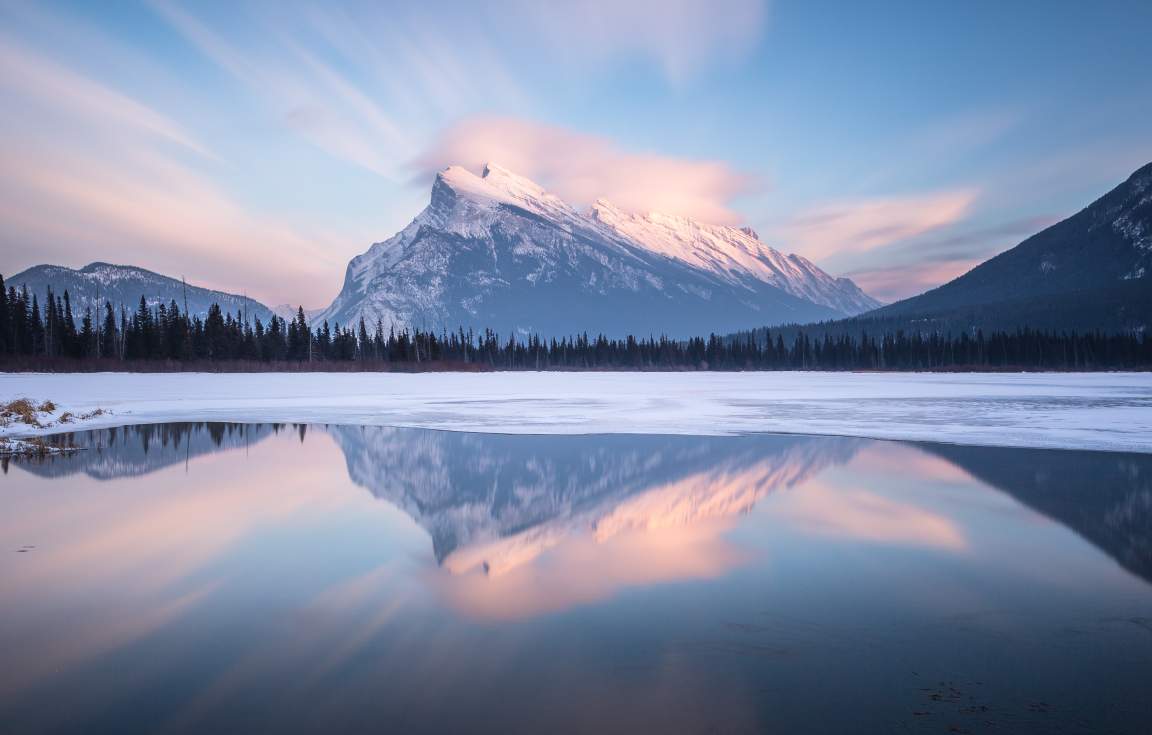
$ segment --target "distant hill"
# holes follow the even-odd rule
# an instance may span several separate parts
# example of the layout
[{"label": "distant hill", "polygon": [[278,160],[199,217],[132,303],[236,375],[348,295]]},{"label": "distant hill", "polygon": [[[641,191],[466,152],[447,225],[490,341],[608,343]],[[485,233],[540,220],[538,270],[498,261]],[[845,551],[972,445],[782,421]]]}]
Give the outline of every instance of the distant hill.
[{"label": "distant hill", "polygon": [[131,310],[137,306],[142,295],[151,307],[175,300],[181,310],[185,310],[185,296],[188,311],[203,318],[212,303],[218,303],[225,312],[233,314],[246,311],[250,319],[257,317],[266,324],[274,312],[268,307],[252,299],[237,295],[184,284],[180,280],[137,267],[95,262],[77,270],[61,266],[39,265],[5,278],[5,285],[19,289],[23,286],[42,300],[50,287],[57,296],[68,290],[75,316],[79,318],[90,305],[95,313],[108,300],[118,309],[122,305]]},{"label": "distant hill", "polygon": [[1044,230],[950,282],[925,293],[848,319],[803,326],[805,333],[877,333],[894,331],[956,333],[968,330],[1009,331],[1025,326],[1046,330],[1144,331],[1152,322],[1152,162],[1080,212]]}]

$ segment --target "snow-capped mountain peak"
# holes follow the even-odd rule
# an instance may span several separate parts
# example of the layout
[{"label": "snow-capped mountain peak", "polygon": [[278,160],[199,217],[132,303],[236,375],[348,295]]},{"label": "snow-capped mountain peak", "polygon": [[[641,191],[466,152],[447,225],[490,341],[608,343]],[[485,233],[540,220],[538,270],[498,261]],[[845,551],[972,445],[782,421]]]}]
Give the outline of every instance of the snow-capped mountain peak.
[{"label": "snow-capped mountain peak", "polygon": [[515,199],[523,201],[550,200],[561,202],[558,198],[546,191],[542,186],[527,178],[514,173],[490,161],[485,166],[481,175],[483,180],[491,186],[507,193]]},{"label": "snow-capped mountain peak", "polygon": [[740,229],[698,223],[686,218],[657,214],[633,216],[601,200],[588,212],[580,212],[538,183],[490,162],[480,175],[456,165],[437,173],[428,207],[404,229],[351,261],[342,292],[318,318],[347,325],[361,319],[386,325],[454,329],[460,326],[556,335],[585,332],[687,335],[856,314],[873,304],[851,282],[835,280],[807,262],[795,263]]},{"label": "snow-capped mountain peak", "polygon": [[458,195],[472,200],[478,203],[492,202],[501,203],[512,203],[513,200],[509,194],[493,186],[482,177],[477,175],[461,166],[452,165],[437,174],[436,187],[444,187]]},{"label": "snow-capped mountain peak", "polygon": [[511,205],[542,216],[566,220],[579,219],[579,214],[565,202],[532,180],[514,173],[494,163],[487,163],[479,176],[460,166],[450,166],[437,174],[437,185],[452,191],[456,196],[465,198],[480,206]]}]

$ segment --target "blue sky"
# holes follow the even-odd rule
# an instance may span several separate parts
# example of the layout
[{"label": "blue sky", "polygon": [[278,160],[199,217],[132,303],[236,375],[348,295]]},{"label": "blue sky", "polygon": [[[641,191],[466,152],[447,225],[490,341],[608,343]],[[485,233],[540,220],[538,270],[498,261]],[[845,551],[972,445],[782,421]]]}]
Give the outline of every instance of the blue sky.
[{"label": "blue sky", "polygon": [[1152,76],[1147,71],[1152,2],[911,2],[857,3],[721,0],[428,3],[204,2],[28,3],[0,1],[0,238],[6,274],[43,261],[78,266],[94,260],[131,263],[277,303],[324,306],[338,291],[348,259],[399,229],[425,205],[433,170],[454,161],[475,168],[488,159],[513,168],[583,206],[601,195],[629,209],[666,211],[718,222],[752,225],[773,247],[806,255],[836,275],[850,275],[879,298],[894,299],[940,283],[1085,205],[1152,158]]}]

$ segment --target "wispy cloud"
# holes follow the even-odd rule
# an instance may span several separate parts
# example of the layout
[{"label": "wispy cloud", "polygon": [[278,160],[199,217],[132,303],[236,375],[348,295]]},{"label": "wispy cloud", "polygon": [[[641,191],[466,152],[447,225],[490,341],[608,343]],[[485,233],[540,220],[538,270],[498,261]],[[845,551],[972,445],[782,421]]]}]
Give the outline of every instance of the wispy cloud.
[{"label": "wispy cloud", "polygon": [[[151,107],[87,76],[0,38],[0,61],[6,72],[0,79],[0,101],[9,112],[0,125],[0,239],[10,263],[54,262],[79,266],[94,259],[117,260],[173,274],[184,274],[204,285],[250,293],[266,300],[285,292],[320,304],[336,290],[340,263],[330,262],[331,236],[306,235],[279,219],[255,213],[236,202],[205,173],[204,166],[219,168],[220,160],[188,131]],[[329,264],[330,278],[317,277],[317,264]]]},{"label": "wispy cloud", "polygon": [[192,169],[153,153],[121,153],[116,167],[109,166],[104,158],[73,151],[63,155],[41,151],[32,156],[6,144],[0,147],[0,217],[5,222],[0,238],[8,254],[26,262],[57,262],[80,265],[75,253],[81,250],[84,263],[97,257],[148,267],[167,274],[185,275],[200,284],[274,300],[282,294],[295,294],[309,305],[323,304],[338,287],[335,262],[327,265],[332,274],[326,279],[316,270],[328,261],[325,246],[332,243],[326,237],[305,235],[282,222],[247,212]]},{"label": "wispy cloud", "polygon": [[970,211],[979,194],[974,188],[936,193],[873,198],[833,202],[815,206],[784,223],[774,232],[793,249],[813,260],[825,260],[833,256],[864,253],[946,227],[962,220]]},{"label": "wispy cloud", "polygon": [[[233,17],[215,19],[169,0],[150,0],[151,7],[186,41],[273,110],[284,123],[328,154],[391,178],[427,139],[427,131],[442,128],[445,119],[457,119],[494,110],[523,114],[533,106],[519,79],[538,73],[539,59],[546,55],[547,65],[585,77],[611,73],[617,65],[639,61],[654,64],[670,82],[682,83],[715,59],[745,54],[762,33],[767,13],[765,0],[632,0],[628,2],[585,0],[559,4],[506,0],[485,4],[462,4],[445,13],[443,7],[384,7],[369,2],[322,6],[299,3],[240,2]],[[235,29],[256,24],[263,32],[256,39]]]},{"label": "wispy cloud", "polygon": [[884,302],[892,302],[916,295],[945,283],[966,272],[983,261],[979,258],[956,258],[947,260],[914,262],[903,265],[877,267],[848,272],[844,275],[849,277],[868,293]]},{"label": "wispy cloud", "polygon": [[[583,0],[550,9],[522,0],[442,6],[242,1],[227,10],[175,0],[146,0],[145,7],[126,10],[142,28],[171,30],[179,54],[157,54],[152,45],[135,43],[131,33],[64,9],[0,6],[6,29],[0,35],[0,99],[7,113],[0,121],[0,238],[12,268],[49,260],[77,266],[94,259],[117,260],[184,274],[212,287],[247,291],[266,300],[321,304],[334,293],[350,252],[371,238],[331,224],[339,215],[300,215],[310,226],[295,224],[296,199],[282,194],[284,175],[307,175],[289,166],[321,167],[358,187],[361,202],[369,200],[367,171],[378,176],[382,198],[400,195],[411,176],[411,162],[450,121],[466,120],[440,139],[472,152],[489,149],[485,134],[523,136],[521,152],[540,159],[528,167],[502,147],[484,155],[541,178],[578,202],[608,195],[624,207],[686,213],[717,221],[738,221],[728,202],[748,181],[725,164],[622,151],[608,141],[555,128],[484,116],[494,111],[528,119],[541,93],[539,75],[545,66],[550,85],[568,72],[575,78],[607,78],[624,65],[650,64],[669,82],[682,84],[713,61],[747,52],[763,30],[766,11],[764,0],[673,0],[668,3]],[[174,82],[184,73],[203,75],[186,87]],[[268,145],[250,142],[259,130],[268,130]],[[109,64],[80,65],[81,58],[109,59]],[[401,216],[381,208],[390,226]],[[360,230],[372,220],[358,211]]]},{"label": "wispy cloud", "polygon": [[670,81],[681,83],[714,58],[739,56],[748,51],[762,35],[767,19],[767,2],[760,0],[577,0],[563,3],[542,3],[531,0],[513,0],[510,4],[519,16],[528,18],[549,45],[570,48],[572,57],[601,63],[638,55],[652,60]]},{"label": "wispy cloud", "polygon": [[688,216],[712,223],[738,223],[743,220],[731,207],[732,200],[752,186],[752,178],[719,161],[701,161],[625,151],[608,139],[545,124],[510,118],[483,117],[466,120],[446,130],[417,163],[425,177],[429,172],[455,163],[478,172],[491,161],[537,181],[569,202],[585,206],[602,197],[627,210],[643,212],[652,211]]},{"label": "wispy cloud", "polygon": [[10,100],[19,99],[26,107],[9,107],[9,123],[13,122],[12,117],[19,116],[32,127],[37,127],[53,116],[82,117],[87,122],[82,134],[117,135],[122,140],[133,139],[140,135],[173,143],[207,157],[215,156],[177,123],[131,98],[81,75],[47,58],[0,37],[0,93]]},{"label": "wispy cloud", "polygon": [[327,153],[386,177],[395,177],[399,163],[414,146],[399,124],[368,93],[302,44],[286,37],[274,47],[276,52],[269,56],[229,39],[190,13],[165,0],[153,0],[152,5],[160,15],[194,47],[268,104],[284,123]]},{"label": "wispy cloud", "polygon": [[895,301],[943,284],[964,273],[987,259],[1016,245],[1023,240],[1060,220],[1059,216],[1042,215],[1016,219],[991,226],[959,230],[954,226],[941,233],[915,238],[874,252],[874,263],[845,273],[873,295],[885,301]]}]

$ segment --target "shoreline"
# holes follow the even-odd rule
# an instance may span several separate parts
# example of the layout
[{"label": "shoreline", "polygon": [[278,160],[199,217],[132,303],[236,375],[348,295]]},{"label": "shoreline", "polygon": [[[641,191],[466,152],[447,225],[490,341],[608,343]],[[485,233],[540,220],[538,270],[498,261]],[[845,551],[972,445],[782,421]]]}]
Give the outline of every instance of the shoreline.
[{"label": "shoreline", "polygon": [[80,416],[101,410],[95,417],[37,428],[16,424],[0,428],[0,437],[25,438],[116,426],[185,421],[370,425],[507,434],[583,434],[618,433],[716,436],[761,433],[801,434],[971,445],[1152,453],[1152,373],[952,373],[544,373],[289,374],[139,373],[59,374],[0,373],[0,400],[22,397],[53,401],[60,412]]}]

